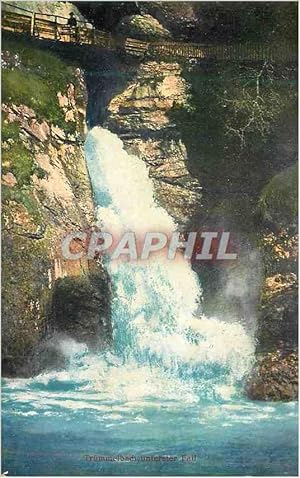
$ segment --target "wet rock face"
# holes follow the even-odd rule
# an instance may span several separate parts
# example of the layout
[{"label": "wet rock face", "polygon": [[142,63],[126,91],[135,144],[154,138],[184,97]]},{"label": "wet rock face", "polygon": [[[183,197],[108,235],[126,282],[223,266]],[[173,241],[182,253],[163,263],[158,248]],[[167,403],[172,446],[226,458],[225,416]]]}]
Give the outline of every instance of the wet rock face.
[{"label": "wet rock face", "polygon": [[246,391],[249,397],[254,400],[277,401],[283,401],[298,400],[298,354],[295,352],[286,354],[283,350],[277,350],[276,352],[270,353],[258,359],[257,363],[246,386]]},{"label": "wet rock face", "polygon": [[85,275],[80,277],[67,277],[57,280],[55,285],[52,306],[52,324],[54,333],[63,333],[79,342],[87,344],[91,349],[96,350],[102,349],[111,344],[112,334],[112,329],[110,319],[110,300],[111,296],[110,283],[109,279],[106,273],[102,269],[101,273]]},{"label": "wet rock face", "polygon": [[186,84],[181,75],[181,68],[177,63],[171,63],[150,61],[141,64],[134,78],[121,93],[112,99],[108,107],[108,116],[104,125],[120,136],[129,152],[137,155],[145,161],[149,167],[149,175],[153,179],[156,196],[159,202],[180,225],[187,224],[194,211],[199,205],[201,195],[198,181],[191,176],[187,168],[187,152],[174,123],[169,116],[170,111],[176,104],[180,105],[186,100],[187,90]]},{"label": "wet rock face", "polygon": [[[297,245],[298,241],[297,228],[297,182],[295,173],[296,167],[294,165],[284,169],[281,173],[274,176],[264,188],[260,196],[259,207],[266,230],[262,232],[261,245],[265,270],[265,279],[261,291],[261,298],[258,310],[257,339],[257,364],[248,382],[247,391],[250,398],[266,400],[297,400],[298,386],[298,284],[297,273]],[[287,152],[282,157],[283,164],[289,156]],[[290,142],[291,144],[295,136],[291,135]]]},{"label": "wet rock face", "polygon": [[284,274],[276,274],[266,279],[262,291],[262,296],[257,334],[257,362],[246,385],[246,392],[251,399],[264,400],[296,400],[298,396],[298,290],[297,277],[295,273],[288,273]]},{"label": "wet rock face", "polygon": [[290,273],[288,274],[277,274],[266,279],[263,291],[263,296],[261,304],[260,319],[258,325],[258,331],[259,343],[257,348],[258,352],[268,352],[283,346],[286,351],[291,350],[296,350],[298,345],[297,341],[298,335],[298,306],[297,302],[298,292],[298,286],[296,274]]}]

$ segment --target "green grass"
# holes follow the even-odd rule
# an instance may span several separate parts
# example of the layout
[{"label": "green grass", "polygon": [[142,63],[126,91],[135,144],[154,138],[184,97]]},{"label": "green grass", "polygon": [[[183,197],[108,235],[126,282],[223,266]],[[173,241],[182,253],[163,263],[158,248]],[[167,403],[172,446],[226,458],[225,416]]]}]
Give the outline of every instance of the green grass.
[{"label": "green grass", "polygon": [[64,88],[72,79],[74,75],[72,67],[68,65],[55,55],[47,51],[38,48],[38,46],[29,40],[20,39],[16,40],[4,38],[2,45],[2,50],[8,50],[11,54],[15,54],[19,55],[23,67],[38,75],[41,78],[47,79],[49,86],[57,89]]},{"label": "green grass", "polygon": [[32,108],[40,119],[45,119],[59,126],[64,126],[64,115],[57,102],[56,91],[52,89],[50,85],[44,80],[34,73],[18,70],[4,70],[2,74],[2,82],[3,92],[2,97],[4,102],[7,103],[24,104]]},{"label": "green grass", "polygon": [[[31,177],[34,172],[35,166],[33,157],[31,153],[20,143],[14,143],[10,149],[4,150],[2,154],[3,168],[3,172],[5,173],[7,169],[13,173],[17,180],[20,187],[24,185],[30,184]],[[8,166],[5,165],[8,164]]]},{"label": "green grass", "polygon": [[14,143],[10,143],[8,148],[2,150],[2,173],[10,172],[14,174],[15,178],[17,179],[17,183],[14,187],[10,187],[4,184],[2,186],[2,203],[9,206],[10,201],[14,201],[24,206],[32,218],[39,224],[41,220],[38,203],[32,191],[32,175],[34,174],[40,179],[46,177],[46,172],[39,166],[35,163],[33,154],[24,146],[19,136],[19,125],[15,123],[5,123],[2,119],[2,137],[6,140],[11,139]]},{"label": "green grass", "polygon": [[19,140],[19,127],[17,123],[9,123],[4,121],[4,115],[2,115],[2,126],[1,131],[2,137],[2,141],[7,141],[8,139],[12,139],[15,141]]},{"label": "green grass", "polygon": [[64,119],[64,114],[58,103],[57,95],[58,91],[65,92],[68,84],[74,80],[74,74],[73,69],[51,53],[41,50],[28,41],[5,39],[2,46],[3,50],[7,50],[12,54],[17,54],[21,62],[21,68],[9,70],[3,69],[2,74],[2,95],[3,101],[7,103],[24,104],[34,109],[38,118],[46,120],[62,128],[68,132],[74,132],[75,125],[71,123],[66,123]]},{"label": "green grass", "polygon": [[[62,128],[67,132],[73,132],[76,127],[75,123],[66,123],[64,119],[64,113],[58,104],[57,93],[66,91],[67,85],[74,80],[74,72],[72,67],[67,65],[56,56],[46,51],[41,50],[35,43],[28,40],[18,39],[9,39],[5,38],[2,44],[3,50],[8,50],[12,56],[18,54],[21,64],[20,68],[8,69],[2,69],[2,102],[9,104],[13,103],[17,105],[23,104],[33,109],[39,120],[45,120]],[[9,123],[3,114],[2,121],[2,140],[9,143],[2,151],[3,174],[9,171],[13,173],[17,180],[17,184],[13,187],[2,185],[2,196],[3,204],[9,205],[10,201],[14,201],[24,206],[30,215],[39,224],[41,219],[37,201],[32,192],[32,178],[33,174],[40,178],[45,177],[46,172],[35,163],[33,154],[25,146],[19,136],[20,128],[17,122]]]},{"label": "green grass", "polygon": [[13,141],[6,148],[2,150],[2,171],[4,174],[9,171],[13,173],[17,180],[18,188],[22,188],[23,186],[27,186],[31,184],[31,177],[34,173],[40,179],[46,176],[46,172],[34,162],[34,156],[24,145],[21,140],[19,134],[19,125],[16,123],[6,123],[4,118],[2,118],[2,140],[6,142],[9,140]]},{"label": "green grass", "polygon": [[27,186],[24,186],[20,188],[16,187],[12,188],[3,184],[2,189],[2,200],[3,204],[7,204],[11,201],[14,201],[20,204],[23,204],[32,218],[36,220],[40,217],[37,200],[32,196],[31,188]]}]

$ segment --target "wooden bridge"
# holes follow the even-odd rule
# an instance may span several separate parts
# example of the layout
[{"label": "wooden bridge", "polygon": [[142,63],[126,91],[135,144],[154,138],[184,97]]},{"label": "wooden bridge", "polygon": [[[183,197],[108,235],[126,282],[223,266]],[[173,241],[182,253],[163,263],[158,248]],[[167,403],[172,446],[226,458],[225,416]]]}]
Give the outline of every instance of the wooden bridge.
[{"label": "wooden bridge", "polygon": [[90,24],[86,22],[78,21],[76,28],[72,28],[67,25],[68,18],[55,15],[36,13],[10,4],[2,3],[2,29],[10,32],[26,34],[36,38],[82,45],[92,45],[97,47],[121,51],[133,56],[142,57],[146,55],[150,57],[174,57],[190,59],[212,59],[218,61],[253,61],[251,62],[270,60],[282,63],[297,62],[297,51],[286,44],[258,44],[248,43],[223,45],[186,43],[167,41],[143,41],[122,36],[113,36],[109,33],[97,30]]}]

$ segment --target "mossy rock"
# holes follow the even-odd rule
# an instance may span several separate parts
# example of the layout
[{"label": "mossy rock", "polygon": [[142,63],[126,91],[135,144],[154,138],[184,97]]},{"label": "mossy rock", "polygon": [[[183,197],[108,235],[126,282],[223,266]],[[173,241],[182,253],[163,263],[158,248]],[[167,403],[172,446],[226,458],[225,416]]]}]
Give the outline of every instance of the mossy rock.
[{"label": "mossy rock", "polygon": [[2,351],[3,371],[4,376],[16,376],[23,364],[28,354],[39,342],[45,333],[48,311],[47,305],[50,301],[51,292],[48,286],[48,270],[52,267],[48,257],[48,244],[46,240],[35,240],[19,236],[12,237],[5,231],[2,236],[3,245],[2,250],[2,271],[3,275],[2,294],[2,331],[3,347]]},{"label": "mossy rock", "polygon": [[117,28],[118,33],[125,35],[128,37],[139,38],[143,40],[167,39],[171,38],[170,32],[159,23],[155,18],[150,15],[131,15],[133,16],[124,17],[119,24]]},{"label": "mossy rock", "polygon": [[257,337],[258,341],[257,348],[257,353],[262,353],[271,352],[280,347],[284,347],[285,350],[296,349],[298,345],[297,340],[298,336],[297,332],[298,326],[298,287],[296,274],[291,273],[289,274],[277,274],[266,279],[261,295],[260,311],[257,330]]},{"label": "mossy rock", "polygon": [[274,352],[267,354],[259,358],[253,371],[246,384],[246,392],[249,398],[254,400],[277,401],[293,401],[298,399],[298,356],[297,352],[286,353],[279,349]]},{"label": "mossy rock", "polygon": [[298,204],[298,187],[297,176],[298,166],[297,162],[272,178],[263,189],[259,201],[259,208],[263,218],[268,221],[271,221],[280,227],[288,227],[297,222]]},{"label": "mossy rock", "polygon": [[14,40],[6,37],[3,42],[3,50],[9,52],[10,56],[17,55],[20,63],[18,67],[3,68],[2,75],[2,101],[8,104],[13,103],[17,105],[23,104],[35,111],[38,119],[45,120],[64,129],[69,132],[73,132],[74,126],[70,123],[66,123],[64,113],[58,104],[57,93],[60,91],[64,92],[69,84],[76,81],[73,68],[65,63],[54,54],[38,49],[34,43],[20,39]]}]

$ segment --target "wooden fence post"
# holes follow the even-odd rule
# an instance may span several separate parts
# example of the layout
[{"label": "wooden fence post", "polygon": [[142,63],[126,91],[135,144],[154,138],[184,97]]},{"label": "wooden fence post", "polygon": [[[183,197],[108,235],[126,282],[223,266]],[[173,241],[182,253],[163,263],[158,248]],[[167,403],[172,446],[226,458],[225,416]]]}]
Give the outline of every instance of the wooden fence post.
[{"label": "wooden fence post", "polygon": [[31,22],[30,33],[32,37],[34,35],[35,27],[35,14],[33,11],[31,18]]},{"label": "wooden fence post", "polygon": [[57,16],[53,17],[55,18],[55,38],[57,41],[58,37],[58,29]]}]

